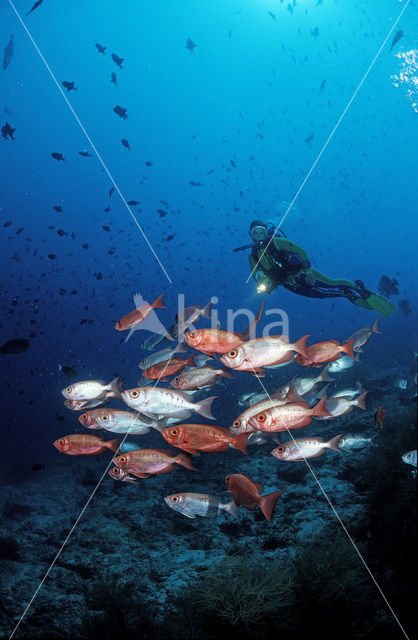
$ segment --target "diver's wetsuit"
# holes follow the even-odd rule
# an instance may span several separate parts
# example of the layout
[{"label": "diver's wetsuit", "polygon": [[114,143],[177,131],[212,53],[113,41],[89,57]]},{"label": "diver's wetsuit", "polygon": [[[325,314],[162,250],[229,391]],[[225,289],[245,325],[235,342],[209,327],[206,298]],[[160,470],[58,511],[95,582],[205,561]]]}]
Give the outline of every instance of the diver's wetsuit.
[{"label": "diver's wetsuit", "polygon": [[367,309],[378,309],[384,315],[388,315],[393,311],[393,307],[385,300],[365,289],[360,281],[356,283],[343,279],[331,279],[311,267],[307,254],[300,246],[282,237],[274,236],[269,245],[270,238],[252,248],[249,259],[254,278],[258,281],[259,276],[257,274],[261,271],[264,276],[268,278],[270,291],[280,285],[297,294],[314,298],[345,297],[355,304]]}]

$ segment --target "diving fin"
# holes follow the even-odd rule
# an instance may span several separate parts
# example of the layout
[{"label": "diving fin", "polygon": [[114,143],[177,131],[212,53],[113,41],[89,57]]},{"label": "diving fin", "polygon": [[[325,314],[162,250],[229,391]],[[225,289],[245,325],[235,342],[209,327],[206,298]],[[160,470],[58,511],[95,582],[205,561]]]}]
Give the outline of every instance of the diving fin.
[{"label": "diving fin", "polygon": [[387,300],[373,293],[368,296],[365,300],[371,308],[381,315],[387,317],[393,313],[396,309],[394,305],[393,305]]}]

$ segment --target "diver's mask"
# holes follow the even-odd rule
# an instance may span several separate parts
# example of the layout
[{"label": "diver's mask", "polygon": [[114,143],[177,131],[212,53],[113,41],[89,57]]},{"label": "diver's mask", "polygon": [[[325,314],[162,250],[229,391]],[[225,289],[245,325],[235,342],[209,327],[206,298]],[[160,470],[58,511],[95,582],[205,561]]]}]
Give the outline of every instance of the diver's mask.
[{"label": "diver's mask", "polygon": [[250,234],[251,237],[256,244],[262,243],[266,240],[268,235],[268,231],[266,227],[262,225],[256,225],[251,229]]},{"label": "diver's mask", "polygon": [[257,293],[262,294],[266,293],[270,293],[272,289],[272,282],[269,276],[265,276],[265,277],[257,279],[256,277],[257,285]]}]

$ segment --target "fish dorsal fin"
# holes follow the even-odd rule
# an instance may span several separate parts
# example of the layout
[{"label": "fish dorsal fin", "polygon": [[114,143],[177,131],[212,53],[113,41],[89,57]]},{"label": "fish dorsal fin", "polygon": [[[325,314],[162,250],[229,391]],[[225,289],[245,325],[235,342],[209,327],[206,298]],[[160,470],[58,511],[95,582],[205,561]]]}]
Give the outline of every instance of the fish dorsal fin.
[{"label": "fish dorsal fin", "polygon": [[256,482],[254,483],[257,490],[260,494],[264,492],[264,485],[262,483]]},{"label": "fish dorsal fin", "polygon": [[287,403],[298,403],[303,402],[303,399],[297,391],[295,385],[294,380],[292,380],[290,384],[288,392],[286,394],[285,399]]}]

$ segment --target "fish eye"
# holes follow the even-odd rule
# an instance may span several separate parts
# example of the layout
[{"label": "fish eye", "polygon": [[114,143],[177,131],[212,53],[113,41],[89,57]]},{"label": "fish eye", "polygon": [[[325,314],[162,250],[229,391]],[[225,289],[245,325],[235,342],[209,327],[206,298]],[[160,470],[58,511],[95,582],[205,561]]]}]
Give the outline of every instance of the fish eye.
[{"label": "fish eye", "polygon": [[107,415],[103,415],[102,418],[103,421],[106,422],[109,420],[109,416]]},{"label": "fish eye", "polygon": [[278,446],[277,449],[278,453],[282,453],[281,454],[285,452],[285,447],[283,446]]},{"label": "fish eye", "polygon": [[237,357],[238,353],[237,350],[232,350],[228,353],[228,357],[233,358]]},{"label": "fish eye", "polygon": [[141,361],[141,365],[143,365],[147,362],[144,360],[143,360]]},{"label": "fish eye", "polygon": [[266,415],[262,413],[257,416],[257,420],[260,422],[265,422],[266,419]]},{"label": "fish eye", "polygon": [[63,439],[62,439],[58,440],[59,447],[60,445],[61,447],[65,445],[65,440]]},{"label": "fish eye", "polygon": [[176,376],[173,380],[174,382],[178,382],[179,380],[179,376]]},{"label": "fish eye", "polygon": [[231,477],[230,476],[226,476],[225,478],[225,482],[227,486],[230,485],[231,481]]},{"label": "fish eye", "polygon": [[172,502],[174,503],[178,503],[179,501],[179,497],[175,496],[174,495],[171,499]]},{"label": "fish eye", "polygon": [[120,469],[116,467],[113,470],[113,474],[116,475],[118,475],[120,473]]},{"label": "fish eye", "polygon": [[66,392],[69,393],[71,392],[72,388],[73,387],[69,386],[66,388]]},{"label": "fish eye", "polygon": [[170,435],[174,436],[172,437],[176,437],[178,436],[180,432],[178,428],[175,428],[170,431]]},{"label": "fish eye", "polygon": [[197,331],[193,331],[195,330],[191,331],[189,335],[191,335],[189,336],[193,338],[197,337]]},{"label": "fish eye", "polygon": [[240,420],[235,420],[233,424],[233,427],[238,428],[240,425]]},{"label": "fish eye", "polygon": [[85,420],[85,423],[88,419],[88,414],[86,413],[84,413],[81,417],[84,422]]},{"label": "fish eye", "polygon": [[125,456],[120,456],[119,458],[119,462],[122,464],[126,464],[127,462],[127,457]]},{"label": "fish eye", "polygon": [[133,398],[137,398],[139,396],[139,392],[135,390],[130,392],[130,396]]}]

